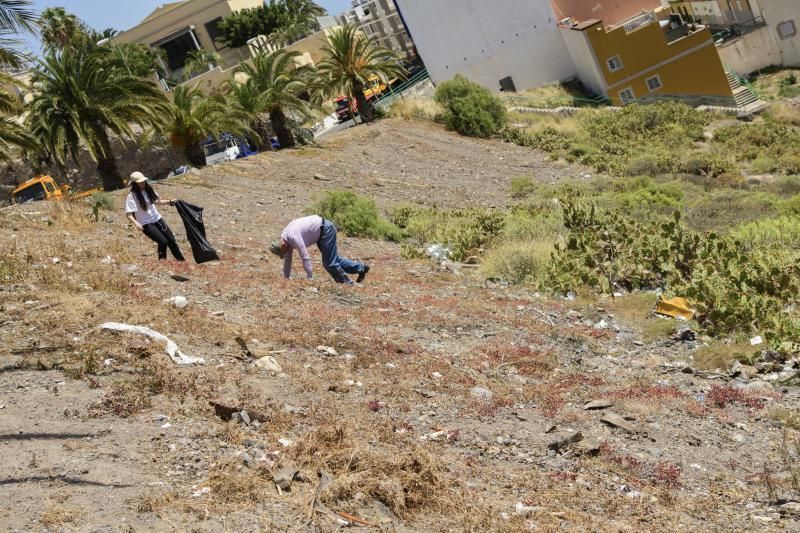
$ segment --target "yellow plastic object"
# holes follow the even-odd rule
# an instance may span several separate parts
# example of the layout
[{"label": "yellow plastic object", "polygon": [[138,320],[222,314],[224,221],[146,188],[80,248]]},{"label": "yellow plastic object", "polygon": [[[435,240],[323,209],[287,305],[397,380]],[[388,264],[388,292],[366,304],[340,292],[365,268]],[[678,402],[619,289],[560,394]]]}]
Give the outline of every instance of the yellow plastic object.
[{"label": "yellow plastic object", "polygon": [[695,312],[690,306],[687,300],[682,297],[676,297],[669,299],[665,299],[662,294],[656,305],[655,313],[683,320],[690,320],[694,318]]}]

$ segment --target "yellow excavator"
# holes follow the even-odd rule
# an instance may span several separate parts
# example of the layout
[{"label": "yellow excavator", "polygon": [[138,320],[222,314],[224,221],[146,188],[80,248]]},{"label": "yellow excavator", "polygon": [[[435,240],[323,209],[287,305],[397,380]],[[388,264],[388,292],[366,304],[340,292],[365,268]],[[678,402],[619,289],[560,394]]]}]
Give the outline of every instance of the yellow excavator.
[{"label": "yellow excavator", "polygon": [[77,199],[86,197],[102,190],[97,188],[77,193],[72,193],[70,185],[59,185],[50,175],[40,175],[32,178],[19,185],[12,193],[12,204],[19,204],[43,200],[60,201],[66,199]]}]

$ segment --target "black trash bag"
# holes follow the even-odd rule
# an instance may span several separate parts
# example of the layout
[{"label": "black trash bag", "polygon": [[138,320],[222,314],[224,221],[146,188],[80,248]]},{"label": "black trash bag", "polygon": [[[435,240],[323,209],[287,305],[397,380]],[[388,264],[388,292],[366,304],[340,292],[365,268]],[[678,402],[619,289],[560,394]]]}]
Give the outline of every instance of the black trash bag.
[{"label": "black trash bag", "polygon": [[205,262],[219,260],[217,252],[206,238],[206,234],[204,224],[202,218],[203,208],[177,199],[175,206],[184,224],[187,236],[191,246],[194,259],[196,263],[200,264]]}]

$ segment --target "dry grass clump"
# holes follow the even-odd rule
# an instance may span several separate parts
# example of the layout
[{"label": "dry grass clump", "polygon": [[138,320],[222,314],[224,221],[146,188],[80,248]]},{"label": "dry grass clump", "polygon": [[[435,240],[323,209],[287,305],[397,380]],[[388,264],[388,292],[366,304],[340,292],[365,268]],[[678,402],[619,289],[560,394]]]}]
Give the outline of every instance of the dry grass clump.
[{"label": "dry grass clump", "polygon": [[432,99],[424,98],[408,98],[396,100],[389,108],[389,116],[406,120],[420,119],[429,120],[437,120],[439,116],[443,113],[441,106]]},{"label": "dry grass clump", "polygon": [[40,523],[47,528],[66,528],[75,525],[85,513],[81,508],[69,508],[59,505],[51,505],[45,510],[40,519]]},{"label": "dry grass clump", "polygon": [[296,461],[314,469],[323,469],[333,476],[333,483],[321,496],[321,501],[333,507],[347,506],[361,493],[383,503],[397,516],[403,518],[420,511],[453,511],[455,507],[451,490],[454,486],[454,481],[445,479],[445,470],[437,457],[424,448],[406,443],[400,448],[390,445],[386,447],[367,447],[360,443],[366,439],[356,437],[354,428],[346,422],[334,422],[322,426],[306,435],[294,445],[288,454]]}]

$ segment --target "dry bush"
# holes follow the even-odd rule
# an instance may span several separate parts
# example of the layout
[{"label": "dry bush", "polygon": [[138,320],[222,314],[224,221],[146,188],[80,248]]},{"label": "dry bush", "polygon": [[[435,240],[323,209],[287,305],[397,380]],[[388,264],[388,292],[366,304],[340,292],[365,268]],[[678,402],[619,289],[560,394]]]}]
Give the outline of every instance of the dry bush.
[{"label": "dry bush", "polygon": [[433,100],[428,98],[408,98],[396,100],[389,108],[389,116],[406,120],[420,119],[436,121],[443,111],[440,105]]},{"label": "dry bush", "polygon": [[363,447],[359,442],[365,440],[354,435],[354,428],[345,422],[334,421],[309,433],[299,440],[288,452],[289,456],[306,467],[321,468],[330,473],[335,479],[330,487],[321,497],[322,501],[332,506],[346,505],[360,493],[368,495],[389,507],[395,515],[402,518],[421,511],[454,511],[454,502],[450,493],[454,482],[445,478],[445,470],[437,457],[424,448],[411,444],[405,444],[402,448],[390,447]]},{"label": "dry bush", "polygon": [[40,519],[41,524],[48,528],[67,528],[74,525],[85,513],[81,508],[67,508],[60,505],[51,505],[42,515]]}]

